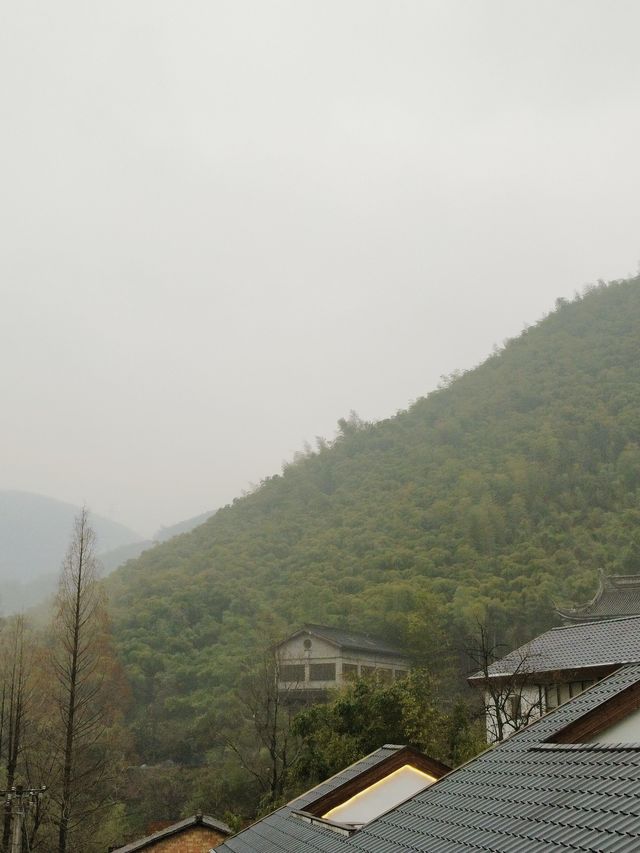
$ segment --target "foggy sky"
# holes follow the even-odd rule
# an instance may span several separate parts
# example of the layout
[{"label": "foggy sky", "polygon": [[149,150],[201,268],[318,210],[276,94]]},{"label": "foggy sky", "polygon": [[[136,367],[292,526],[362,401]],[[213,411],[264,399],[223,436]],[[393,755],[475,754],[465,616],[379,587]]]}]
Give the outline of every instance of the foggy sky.
[{"label": "foggy sky", "polygon": [[585,0],[420,0],[289,0],[108,0],[13,0],[0,11],[0,396],[0,488],[19,488],[81,503],[149,535],[155,528],[219,506],[271,473],[317,435],[333,437],[336,421],[354,408],[365,420],[386,417],[435,388],[441,375],[474,364],[586,283],[635,273],[640,255],[638,188],[640,184],[640,3]]}]

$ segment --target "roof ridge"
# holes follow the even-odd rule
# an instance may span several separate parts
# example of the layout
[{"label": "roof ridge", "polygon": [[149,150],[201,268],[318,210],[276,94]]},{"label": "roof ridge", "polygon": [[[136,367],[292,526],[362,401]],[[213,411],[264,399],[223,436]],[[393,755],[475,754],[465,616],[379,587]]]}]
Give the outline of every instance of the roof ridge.
[{"label": "roof ridge", "polygon": [[303,632],[315,633],[328,641],[340,646],[356,648],[366,651],[373,651],[375,646],[381,652],[404,658],[408,657],[407,652],[393,642],[383,637],[362,631],[346,628],[307,622],[303,624],[291,635],[281,642],[285,642]]},{"label": "roof ridge", "polygon": [[224,822],[210,815],[199,812],[174,822],[156,831],[124,844],[114,849],[114,853],[135,853],[150,845],[155,845],[157,841],[162,841],[174,835],[179,834],[182,830],[197,826],[204,826],[215,830],[227,836],[233,835],[233,830]]},{"label": "roof ridge", "polygon": [[571,629],[582,628],[586,626],[590,626],[606,624],[613,622],[627,621],[640,619],[640,614],[629,614],[627,615],[603,618],[582,622],[578,622],[571,624],[552,627],[549,632],[554,631],[559,631]]},{"label": "roof ridge", "polygon": [[323,630],[334,631],[372,639],[378,639],[378,636],[373,636],[366,632],[362,631],[355,631],[350,628],[345,628],[333,625],[326,625],[318,623],[310,623],[308,622],[303,624],[301,630],[308,628],[314,628]]}]

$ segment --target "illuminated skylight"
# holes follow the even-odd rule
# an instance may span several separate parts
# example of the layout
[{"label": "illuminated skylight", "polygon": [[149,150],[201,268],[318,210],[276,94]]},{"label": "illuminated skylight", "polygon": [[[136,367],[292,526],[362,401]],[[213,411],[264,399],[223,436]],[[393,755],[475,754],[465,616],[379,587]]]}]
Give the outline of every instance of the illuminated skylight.
[{"label": "illuminated skylight", "polygon": [[362,826],[434,782],[436,778],[410,765],[406,764],[356,794],[323,814],[322,818],[338,823],[342,823],[354,826]]}]

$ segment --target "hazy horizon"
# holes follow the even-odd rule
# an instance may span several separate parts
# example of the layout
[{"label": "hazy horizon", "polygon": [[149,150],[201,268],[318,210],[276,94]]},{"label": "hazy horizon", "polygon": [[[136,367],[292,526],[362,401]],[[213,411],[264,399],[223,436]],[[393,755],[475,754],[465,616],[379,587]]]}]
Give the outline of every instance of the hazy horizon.
[{"label": "hazy horizon", "polygon": [[3,117],[0,270],[0,331],[3,463],[0,489],[20,489],[79,504],[150,536],[155,530],[228,503],[321,435],[331,439],[338,419],[353,409],[366,421],[387,417],[437,387],[440,375],[475,366],[500,344],[590,282],[624,277],[636,271],[640,252],[637,211],[640,62],[636,46],[640,7],[629,0],[611,4],[598,0],[387,2],[206,2],[199,0],[101,4],[64,0],[54,6],[39,1],[7,6],[0,33]]}]

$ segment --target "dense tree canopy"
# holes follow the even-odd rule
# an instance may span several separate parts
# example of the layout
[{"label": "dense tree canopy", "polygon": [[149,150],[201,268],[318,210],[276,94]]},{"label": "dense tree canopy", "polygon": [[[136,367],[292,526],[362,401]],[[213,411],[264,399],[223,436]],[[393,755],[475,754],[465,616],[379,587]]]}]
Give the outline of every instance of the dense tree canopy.
[{"label": "dense tree canopy", "polygon": [[327,704],[319,704],[299,713],[293,722],[293,732],[302,740],[293,770],[302,788],[308,788],[327,778],[386,743],[409,744],[451,766],[457,766],[474,755],[485,746],[483,725],[473,725],[467,708],[460,704],[455,705],[450,714],[444,713],[441,699],[437,694],[430,674],[423,669],[415,669],[404,679],[389,683],[372,678],[361,679],[336,691]]},{"label": "dense tree canopy", "polygon": [[443,382],[443,387],[388,420],[368,425],[353,417],[340,422],[338,437],[306,453],[192,532],[153,549],[115,573],[108,581],[119,650],[133,685],[136,712],[132,722],[143,759],[200,763],[209,747],[207,720],[229,702],[241,663],[260,643],[260,626],[266,617],[281,634],[306,621],[343,625],[382,636],[408,649],[416,662],[434,671],[453,698],[462,664],[459,638],[480,620],[491,624],[501,643],[517,644],[553,623],[553,599],[584,599],[594,591],[596,568],[638,569],[640,505],[640,279],[593,287],[571,302],[559,301],[556,311],[472,370]]}]

